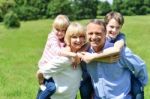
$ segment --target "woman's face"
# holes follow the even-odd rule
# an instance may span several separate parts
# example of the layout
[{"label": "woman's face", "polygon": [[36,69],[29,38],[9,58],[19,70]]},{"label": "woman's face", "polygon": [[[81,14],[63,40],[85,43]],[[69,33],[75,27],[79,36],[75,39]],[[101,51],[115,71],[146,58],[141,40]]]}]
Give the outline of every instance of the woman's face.
[{"label": "woman's face", "polygon": [[71,37],[70,41],[71,39],[70,46],[73,51],[77,51],[84,45],[86,40],[85,41],[85,36],[83,35],[78,36],[75,35],[71,36]]}]

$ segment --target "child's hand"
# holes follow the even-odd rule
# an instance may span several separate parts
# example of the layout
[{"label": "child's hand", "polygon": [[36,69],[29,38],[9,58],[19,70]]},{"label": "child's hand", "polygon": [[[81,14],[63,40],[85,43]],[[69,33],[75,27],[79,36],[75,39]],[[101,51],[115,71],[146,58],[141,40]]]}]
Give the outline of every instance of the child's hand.
[{"label": "child's hand", "polygon": [[89,63],[93,60],[94,56],[95,55],[87,52],[80,52],[82,53],[77,53],[77,54],[81,59],[87,63]]},{"label": "child's hand", "polygon": [[80,59],[77,55],[74,57],[72,57],[72,65],[75,70],[77,66],[80,62]]}]

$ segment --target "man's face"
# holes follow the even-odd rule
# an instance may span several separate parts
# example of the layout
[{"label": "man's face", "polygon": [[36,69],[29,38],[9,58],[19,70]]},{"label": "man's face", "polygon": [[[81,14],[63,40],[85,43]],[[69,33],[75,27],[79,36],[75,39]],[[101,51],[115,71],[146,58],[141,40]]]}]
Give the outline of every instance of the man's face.
[{"label": "man's face", "polygon": [[121,27],[118,22],[114,19],[111,19],[106,26],[107,34],[107,36],[113,38],[117,38],[115,37],[119,34]]},{"label": "man's face", "polygon": [[86,30],[87,35],[87,39],[90,43],[92,48],[97,52],[101,51],[103,49],[101,49],[103,46],[105,42],[105,35],[106,37],[105,32],[104,26],[92,23],[89,23],[87,26],[87,32]]}]

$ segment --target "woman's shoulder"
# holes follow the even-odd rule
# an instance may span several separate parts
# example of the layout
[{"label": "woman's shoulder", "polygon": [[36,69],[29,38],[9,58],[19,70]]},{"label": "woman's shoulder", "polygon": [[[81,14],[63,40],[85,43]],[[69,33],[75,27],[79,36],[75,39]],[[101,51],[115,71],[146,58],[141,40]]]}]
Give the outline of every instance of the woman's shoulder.
[{"label": "woman's shoulder", "polygon": [[90,43],[86,43],[81,47],[80,51],[87,51],[90,47]]}]

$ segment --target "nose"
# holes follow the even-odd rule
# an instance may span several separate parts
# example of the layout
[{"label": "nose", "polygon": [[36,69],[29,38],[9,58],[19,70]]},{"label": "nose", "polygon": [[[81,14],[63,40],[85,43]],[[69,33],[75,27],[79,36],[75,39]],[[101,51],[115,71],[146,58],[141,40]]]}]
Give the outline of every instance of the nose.
[{"label": "nose", "polygon": [[114,33],[115,32],[118,30],[115,28],[112,29]]},{"label": "nose", "polygon": [[76,41],[77,39],[78,43],[80,41],[80,37],[77,37]]},{"label": "nose", "polygon": [[97,38],[97,36],[98,35],[94,34],[92,36],[93,39]]}]

